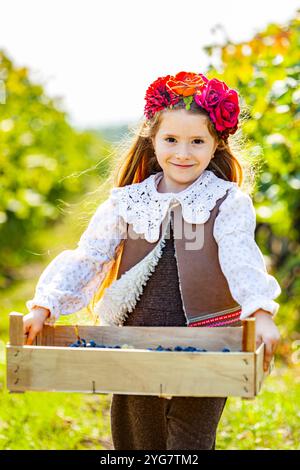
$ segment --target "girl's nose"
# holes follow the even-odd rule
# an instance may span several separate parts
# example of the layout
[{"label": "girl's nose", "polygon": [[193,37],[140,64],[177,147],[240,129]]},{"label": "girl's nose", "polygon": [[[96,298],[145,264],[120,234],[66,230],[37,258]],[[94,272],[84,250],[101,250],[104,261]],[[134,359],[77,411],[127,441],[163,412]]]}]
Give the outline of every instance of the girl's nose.
[{"label": "girl's nose", "polygon": [[181,159],[189,158],[190,157],[190,153],[188,144],[184,145],[184,144],[179,148],[177,148],[175,155],[176,158]]}]

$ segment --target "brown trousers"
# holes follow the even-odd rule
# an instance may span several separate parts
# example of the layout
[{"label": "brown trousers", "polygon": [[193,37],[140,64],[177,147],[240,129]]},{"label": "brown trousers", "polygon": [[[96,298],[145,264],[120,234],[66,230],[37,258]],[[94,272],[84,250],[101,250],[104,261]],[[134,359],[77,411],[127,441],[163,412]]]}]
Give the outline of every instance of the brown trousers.
[{"label": "brown trousers", "polygon": [[111,427],[113,443],[116,450],[186,450],[190,449],[199,450],[215,450],[216,431],[227,397],[174,397],[170,400],[154,396],[132,395],[113,395],[111,406]]},{"label": "brown trousers", "polygon": [[[170,400],[156,396],[113,394],[110,411],[112,440],[115,450],[158,450],[215,449],[217,427],[228,397],[174,397]],[[124,325],[129,326],[185,326],[186,322],[179,287],[179,282],[174,249],[173,233],[171,229],[159,262],[144,288],[143,293],[133,312],[129,313]]]}]

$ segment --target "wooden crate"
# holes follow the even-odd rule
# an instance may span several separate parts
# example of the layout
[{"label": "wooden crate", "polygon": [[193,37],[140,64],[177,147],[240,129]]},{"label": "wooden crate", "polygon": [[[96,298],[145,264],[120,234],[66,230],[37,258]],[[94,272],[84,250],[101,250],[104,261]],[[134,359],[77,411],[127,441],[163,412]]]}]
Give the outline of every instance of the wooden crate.
[{"label": "wooden crate", "polygon": [[[238,396],[248,398],[255,397],[259,392],[266,374],[263,370],[264,343],[256,349],[255,332],[255,318],[244,320],[241,327],[196,327],[190,328],[186,327],[82,326],[46,325],[36,339],[35,345],[25,345],[26,339],[23,334],[23,314],[13,311],[10,315],[10,341],[7,345],[7,389],[12,392],[35,391],[62,391],[69,392],[156,395],[160,397],[183,396]],[[98,344],[113,345],[128,343],[136,349],[72,348],[68,346],[77,340],[77,335],[89,341],[93,338]],[[207,350],[208,352],[147,351],[149,347],[154,348],[161,344],[165,347],[186,346],[193,346]],[[230,348],[230,352],[221,352],[224,347]]]}]

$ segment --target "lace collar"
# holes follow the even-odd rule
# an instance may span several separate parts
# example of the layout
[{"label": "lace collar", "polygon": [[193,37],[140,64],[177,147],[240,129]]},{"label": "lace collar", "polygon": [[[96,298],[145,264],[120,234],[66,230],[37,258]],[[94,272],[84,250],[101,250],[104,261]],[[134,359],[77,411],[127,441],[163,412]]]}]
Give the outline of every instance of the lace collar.
[{"label": "lace collar", "polygon": [[190,185],[185,189],[176,193],[172,192],[164,193],[158,192],[157,187],[159,181],[163,175],[162,171],[150,176],[140,183],[136,183],[120,187],[115,187],[111,189],[110,194],[112,198],[118,200],[119,213],[127,223],[132,224],[136,233],[144,235],[147,241],[152,242],[156,242],[159,238],[160,226],[165,217],[170,206],[180,203],[182,207],[182,216],[186,222],[191,223],[201,224],[206,222],[210,216],[210,212],[214,207],[218,199],[224,196],[227,190],[238,184],[218,178],[211,170],[204,170],[202,174]]}]

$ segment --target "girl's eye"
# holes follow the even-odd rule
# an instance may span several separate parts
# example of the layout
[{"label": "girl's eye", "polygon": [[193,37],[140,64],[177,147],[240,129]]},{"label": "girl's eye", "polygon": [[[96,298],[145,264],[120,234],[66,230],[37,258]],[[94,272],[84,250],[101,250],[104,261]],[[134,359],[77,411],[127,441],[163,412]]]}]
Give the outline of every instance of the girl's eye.
[{"label": "girl's eye", "polygon": [[[198,141],[196,142],[198,143],[203,143],[203,140],[201,139],[194,139],[194,142]],[[168,137],[164,140],[169,141],[169,139],[173,140],[173,141],[176,139],[172,137]],[[173,142],[169,142],[172,143],[173,143]]]}]

